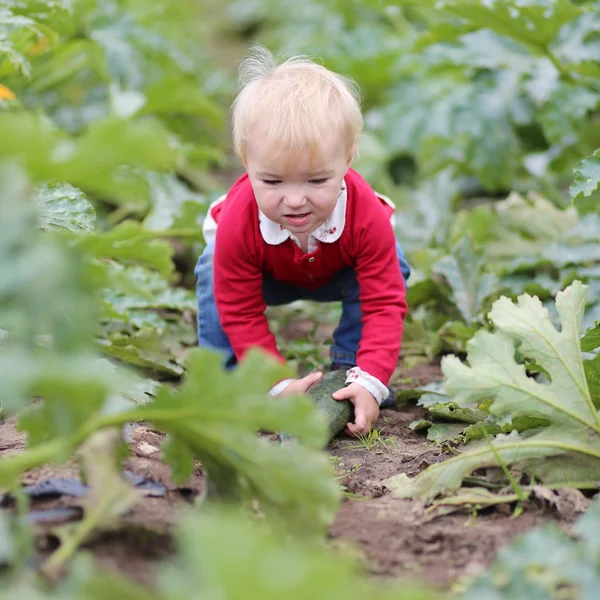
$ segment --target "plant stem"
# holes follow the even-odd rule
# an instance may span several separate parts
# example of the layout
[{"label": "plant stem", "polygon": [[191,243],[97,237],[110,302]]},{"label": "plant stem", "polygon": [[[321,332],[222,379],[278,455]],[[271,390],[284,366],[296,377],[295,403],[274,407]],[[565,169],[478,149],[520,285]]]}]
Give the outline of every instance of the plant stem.
[{"label": "plant stem", "polygon": [[576,79],[573,76],[558,59],[550,49],[549,47],[545,46],[544,49],[544,53],[549,59],[563,78],[567,80],[569,83],[576,84],[578,83]]},{"label": "plant stem", "polygon": [[68,457],[82,442],[94,432],[100,429],[112,426],[121,426],[132,421],[141,420],[135,409],[130,411],[111,415],[95,416],[91,418],[70,436],[63,438],[57,438],[29,449],[20,454],[5,458],[0,463],[0,485],[12,485],[21,473],[48,462],[57,462]]},{"label": "plant stem", "polygon": [[508,479],[518,501],[513,514],[515,518],[521,515],[523,510],[521,503],[529,497],[529,493],[525,494],[520,486],[510,471],[507,465],[493,445],[490,437],[485,428],[483,430],[486,440],[500,467]]},{"label": "plant stem", "polygon": [[130,205],[123,204],[107,215],[107,220],[112,226],[116,225],[131,215],[134,211]]}]

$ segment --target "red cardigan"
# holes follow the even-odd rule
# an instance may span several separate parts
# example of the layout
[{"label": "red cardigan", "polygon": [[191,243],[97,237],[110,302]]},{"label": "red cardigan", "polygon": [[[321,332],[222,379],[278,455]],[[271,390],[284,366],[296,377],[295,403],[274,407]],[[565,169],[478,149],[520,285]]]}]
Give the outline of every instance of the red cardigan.
[{"label": "red cardigan", "polygon": [[247,173],[240,177],[230,190],[225,200],[216,206],[211,213],[218,225],[215,243],[214,264],[214,292],[222,327],[230,342],[236,357],[241,360],[248,349],[258,346],[284,361],[276,346],[275,336],[270,332],[265,312],[266,306],[262,293],[263,273],[276,280],[311,289],[317,288],[327,283],[335,273],[348,266],[355,269],[360,291],[363,328],[357,356],[357,367],[387,384],[396,366],[400,349],[404,318],[407,311],[406,292],[396,252],[396,241],[390,218],[393,209],[378,198],[366,181],[351,168],[345,176],[347,191],[346,221],[341,237],[334,243],[319,242],[316,252],[305,254],[290,238],[278,245],[269,245],[263,239],[259,228],[258,207]]}]

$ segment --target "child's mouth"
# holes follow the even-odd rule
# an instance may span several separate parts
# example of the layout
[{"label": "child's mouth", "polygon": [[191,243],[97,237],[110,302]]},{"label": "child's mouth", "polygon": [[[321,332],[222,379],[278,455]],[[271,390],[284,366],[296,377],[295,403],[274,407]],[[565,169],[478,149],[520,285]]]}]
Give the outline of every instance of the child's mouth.
[{"label": "child's mouth", "polygon": [[309,221],[311,213],[304,213],[300,214],[288,214],[282,216],[290,225],[296,226],[300,226],[304,225]]}]

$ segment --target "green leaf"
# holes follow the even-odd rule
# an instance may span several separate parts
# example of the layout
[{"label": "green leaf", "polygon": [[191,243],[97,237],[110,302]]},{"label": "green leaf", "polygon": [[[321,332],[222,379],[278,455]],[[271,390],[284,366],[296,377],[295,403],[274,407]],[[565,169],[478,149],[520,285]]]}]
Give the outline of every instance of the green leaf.
[{"label": "green leaf", "polygon": [[499,434],[493,442],[494,453],[490,448],[489,444],[485,441],[470,444],[465,450],[456,456],[439,463],[430,466],[416,477],[410,478],[404,473],[392,477],[385,482],[386,486],[392,490],[392,495],[397,498],[421,498],[427,501],[432,501],[438,495],[448,493],[460,488],[464,478],[471,474],[474,470],[488,466],[498,466],[497,454],[507,464],[512,464],[519,461],[559,454],[565,450],[531,442],[521,438],[518,432],[514,431],[507,435]]},{"label": "green leaf", "polygon": [[163,170],[175,167],[175,151],[169,144],[166,130],[159,122],[150,119],[134,122],[114,118],[99,120],[90,125],[84,134],[75,139],[53,128],[48,121],[25,112],[13,112],[9,115],[0,113],[0,157],[21,161],[34,181],[64,181],[88,193],[105,197],[140,208],[145,208],[147,190],[143,182],[130,168]]},{"label": "green leaf", "polygon": [[467,407],[462,408],[455,402],[450,401],[448,402],[439,402],[432,404],[427,403],[427,407],[432,416],[442,419],[454,421],[459,421],[465,423],[477,423],[486,419],[487,413],[482,410]]},{"label": "green leaf", "polygon": [[479,509],[499,504],[515,502],[520,498],[515,494],[498,493],[496,494],[485,488],[477,487],[471,487],[469,488],[461,488],[451,495],[432,503],[431,510],[442,507],[451,506],[464,506],[467,508],[472,508]]},{"label": "green leaf", "polygon": [[594,490],[600,488],[600,477],[598,469],[598,461],[595,457],[572,453],[567,453],[560,456],[548,457],[531,463],[531,472],[546,485],[553,488],[569,487]]},{"label": "green leaf", "polygon": [[199,232],[199,238],[202,239],[201,230],[202,222],[196,218],[207,211],[208,205],[203,195],[193,192],[172,174],[150,172],[145,175],[151,190],[151,210],[144,220],[144,227],[151,230],[163,231],[174,226],[183,211],[190,211],[192,207],[197,208],[195,212],[196,219],[185,222],[185,228],[197,228]]},{"label": "green leaf", "polygon": [[77,233],[90,233],[96,229],[96,215],[93,207],[81,190],[65,183],[61,184],[46,184],[37,189],[36,193],[40,217],[40,227],[45,230],[67,230]]},{"label": "green leaf", "polygon": [[125,315],[128,311],[154,309],[166,309],[181,312],[188,310],[196,312],[197,301],[193,293],[186,289],[171,287],[168,282],[159,274],[149,269],[139,266],[128,266],[114,262],[107,264],[107,278],[106,287],[101,291],[104,299],[115,313]]},{"label": "green leaf", "polygon": [[171,274],[173,267],[172,259],[173,249],[165,240],[155,239],[152,233],[144,229],[139,223],[132,221],[124,221],[108,232],[100,232],[75,240],[72,244],[74,248],[85,253],[94,258],[110,258],[118,260],[122,263],[138,262],[155,268],[165,277]]},{"label": "green leaf", "polygon": [[549,44],[554,41],[564,24],[580,16],[579,9],[567,0],[511,0],[501,1],[495,0],[483,3],[478,0],[442,0],[436,7],[465,21],[480,28],[488,28],[500,34],[516,40],[538,53],[543,53]]},{"label": "green leaf", "polygon": [[597,38],[597,34],[600,30],[600,14],[598,14],[597,7],[592,7],[596,12],[587,11],[578,18],[562,27],[556,39],[552,45],[552,49],[559,60],[570,65],[588,62],[596,62],[600,46]]},{"label": "green leaf", "polygon": [[195,115],[218,127],[222,125],[224,118],[223,108],[212,100],[200,90],[196,82],[189,78],[188,79],[178,76],[163,80],[159,83],[149,86],[145,91],[147,101],[141,112],[149,114],[158,114],[167,113]]},{"label": "green leaf", "polygon": [[512,191],[505,200],[488,204],[480,205],[470,210],[464,210],[456,213],[452,226],[452,239],[458,242],[466,235],[470,235],[483,252],[487,260],[504,260],[538,254],[541,244],[553,242],[560,239],[577,225],[577,212],[573,206],[563,210],[558,208],[543,195],[532,192],[525,196]]},{"label": "green leaf", "polygon": [[[507,464],[544,457],[570,454],[576,457],[592,458],[600,468],[600,417],[594,405],[586,379],[580,348],[580,329],[585,303],[586,286],[575,281],[569,288],[557,295],[556,306],[561,322],[561,332],[557,331],[538,299],[525,295],[519,297],[517,305],[504,297],[495,302],[489,316],[496,329],[494,333],[479,331],[468,345],[468,366],[454,356],[443,357],[442,369],[446,377],[445,390],[458,405],[467,407],[489,399],[491,403],[489,410],[492,415],[509,415],[513,420],[533,417],[549,421],[550,425],[537,434],[521,439],[515,431],[507,436],[498,436],[493,442],[476,445],[444,463],[434,465],[412,480],[405,476],[393,478],[389,483],[400,497],[423,497],[430,500],[439,494],[459,488],[463,478],[477,468],[497,464],[498,456]],[[548,376],[550,382],[540,383],[527,375],[524,364],[517,362],[515,356],[516,343],[520,355],[539,366]]]},{"label": "green leaf", "polygon": [[7,512],[3,511],[0,515],[0,564],[6,565],[11,564],[14,559],[15,551],[12,528],[11,525],[11,517]]},{"label": "green leaf", "polygon": [[[206,514],[198,513],[186,516],[178,526],[177,537],[181,555],[171,564],[165,567],[158,576],[158,588],[171,597],[183,598],[199,594],[203,597],[233,600],[274,600],[279,597],[292,600],[344,598],[348,600],[357,600],[376,597],[381,600],[430,600],[430,592],[420,586],[406,584],[381,587],[363,576],[354,559],[348,556],[330,553],[321,543],[307,545],[296,539],[287,541],[239,515],[211,511]],[[231,577],[232,569],[237,570],[237,576]]]},{"label": "green leaf", "polygon": [[165,461],[171,466],[171,474],[174,482],[179,485],[185,484],[192,475],[194,467],[194,455],[186,442],[177,439],[170,436],[162,445],[163,456]]},{"label": "green leaf", "polygon": [[549,142],[556,144],[568,143],[569,139],[576,139],[583,137],[582,133],[588,125],[591,116],[597,109],[600,102],[600,93],[590,90],[587,86],[565,83],[561,83],[550,95],[545,106],[538,115],[539,120],[545,136]]},{"label": "green leaf", "polygon": [[[319,451],[327,441],[327,426],[323,417],[314,408],[309,399],[294,397],[269,398],[266,392],[272,383],[288,373],[258,351],[251,353],[234,373],[226,373],[222,368],[220,354],[197,349],[189,353],[186,378],[178,392],[163,386],[152,404],[138,409],[136,418],[151,422],[172,438],[171,447],[165,458],[170,461],[179,479],[189,472],[191,455],[200,460],[208,473],[208,478],[221,498],[236,501],[258,498],[263,511],[275,518],[282,518],[294,530],[310,534],[322,531],[331,521],[339,502],[338,489],[331,475],[330,461]],[[256,436],[256,430],[284,431],[301,440],[301,444],[295,443],[280,445]]]},{"label": "green leaf", "polygon": [[600,408],[600,353],[594,359],[588,360],[584,360],[583,364],[590,395],[594,404],[598,408]]},{"label": "green leaf", "polygon": [[600,192],[598,188],[600,181],[600,153],[597,151],[594,156],[586,158],[579,163],[574,169],[575,177],[569,189],[570,195],[578,209],[581,213],[600,212]]},{"label": "green leaf", "polygon": [[[468,367],[453,356],[446,357],[441,365],[446,376],[446,389],[456,403],[463,406],[485,398],[494,398],[489,412],[496,415],[508,413],[514,416],[535,416],[549,418],[552,422],[569,426],[582,424],[600,432],[600,420],[590,398],[585,379],[580,351],[579,332],[585,304],[585,286],[576,282],[557,296],[556,307],[561,318],[562,330],[558,333],[538,299],[527,295],[520,296],[516,305],[504,297],[495,302],[489,316],[498,331],[494,333],[480,331],[469,344]],[[514,341],[520,342],[519,352],[542,367],[552,380],[550,384],[539,384],[526,375],[524,366],[514,360]]]},{"label": "green leaf", "polygon": [[581,348],[583,352],[590,352],[600,347],[600,321],[596,321],[593,328],[588,328],[581,340]]},{"label": "green leaf", "polygon": [[174,377],[180,377],[184,371],[183,367],[177,359],[167,349],[162,347],[160,333],[151,327],[133,332],[119,331],[105,333],[103,338],[98,340],[99,345],[105,353],[124,362]]},{"label": "green leaf", "polygon": [[573,533],[580,537],[583,541],[586,547],[586,555],[592,557],[596,557],[600,549],[599,544],[600,537],[597,536],[600,531],[600,501],[594,500],[589,507],[585,514],[579,517],[573,528]]},{"label": "green leaf", "polygon": [[433,423],[427,432],[427,439],[434,442],[439,445],[441,445],[449,441],[454,441],[460,435],[464,428],[464,425],[457,423]]},{"label": "green leaf", "polygon": [[464,600],[479,600],[483,598],[498,600],[509,600],[516,598],[541,600],[563,596],[575,598],[593,598],[600,583],[600,571],[598,567],[598,533],[600,529],[599,507],[600,503],[596,500],[590,506],[585,514],[578,519],[573,528],[574,535],[570,536],[555,525],[544,525],[516,538],[502,549],[488,572],[477,578],[463,596]]},{"label": "green leaf", "polygon": [[94,284],[88,267],[76,253],[58,245],[46,235],[38,231],[38,218],[28,182],[17,169],[6,167],[0,169],[0,260],[0,326],[10,332],[0,347],[0,377],[6,386],[2,395],[3,408],[10,414],[26,406],[34,395],[44,395],[49,406],[44,436],[63,433],[103,403],[105,395],[111,390],[111,381],[105,368],[92,353],[92,343],[95,327]]},{"label": "green leaf", "polygon": [[498,279],[494,274],[483,273],[484,263],[483,254],[475,252],[470,237],[464,237],[452,251],[451,255],[443,258],[432,267],[432,272],[443,276],[452,290],[453,300],[467,323],[471,324],[477,317],[485,299],[493,293],[498,283]]}]

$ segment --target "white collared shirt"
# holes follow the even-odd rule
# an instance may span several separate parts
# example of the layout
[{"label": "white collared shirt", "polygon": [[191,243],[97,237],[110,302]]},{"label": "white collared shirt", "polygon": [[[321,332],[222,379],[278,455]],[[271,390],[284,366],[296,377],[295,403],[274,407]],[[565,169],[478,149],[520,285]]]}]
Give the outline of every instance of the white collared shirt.
[{"label": "white collared shirt", "polygon": [[[319,242],[332,243],[338,240],[341,236],[344,229],[346,216],[347,190],[344,180],[335,206],[332,212],[329,216],[322,224],[309,234],[308,241],[308,254],[316,251]],[[297,237],[283,226],[271,220],[259,209],[259,226],[261,234],[265,242],[270,245],[278,245],[291,238],[298,247],[300,247],[300,243]]]}]

